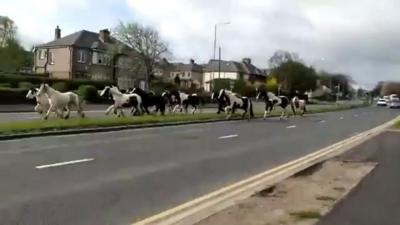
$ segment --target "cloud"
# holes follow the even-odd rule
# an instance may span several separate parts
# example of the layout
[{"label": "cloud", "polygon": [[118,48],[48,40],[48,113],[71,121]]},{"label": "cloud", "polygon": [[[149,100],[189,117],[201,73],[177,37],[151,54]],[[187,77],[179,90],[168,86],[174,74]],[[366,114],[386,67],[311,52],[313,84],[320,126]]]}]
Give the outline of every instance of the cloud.
[{"label": "cloud", "polygon": [[244,57],[251,57],[255,63],[263,67],[267,66],[267,60],[276,49],[285,49],[296,52],[309,63],[320,69],[324,69],[336,72],[349,73],[359,82],[370,87],[377,81],[381,79],[400,79],[399,71],[400,51],[399,33],[397,28],[400,24],[400,16],[398,12],[400,2],[393,0],[385,0],[381,1],[367,0],[361,2],[357,0],[305,0],[301,1],[291,0],[273,0],[269,1],[259,0],[222,0],[218,1],[206,0],[171,0],[167,1],[147,0],[127,0],[128,5],[137,16],[138,20],[159,29],[162,35],[170,44],[176,57],[181,60],[192,58],[205,62],[212,56],[213,36],[213,28],[215,23],[228,21],[232,24],[219,27],[218,36],[219,43],[222,47],[223,58],[239,60]]}]

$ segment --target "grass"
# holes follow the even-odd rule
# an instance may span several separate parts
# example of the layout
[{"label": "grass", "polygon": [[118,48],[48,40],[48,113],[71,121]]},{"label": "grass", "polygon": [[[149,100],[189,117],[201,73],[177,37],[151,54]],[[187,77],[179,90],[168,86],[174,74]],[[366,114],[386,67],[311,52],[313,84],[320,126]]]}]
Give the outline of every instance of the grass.
[{"label": "grass", "polygon": [[291,212],[290,215],[296,217],[298,219],[318,219],[322,216],[321,215],[318,211],[298,211],[296,212]]},{"label": "grass", "polygon": [[[47,122],[40,119],[25,121],[17,121],[0,123],[0,134],[8,134],[23,133],[43,131],[61,130],[70,129],[89,128],[106,127],[117,126],[132,125],[153,124],[171,122],[188,122],[193,121],[216,120],[221,120],[225,118],[225,115],[219,115],[215,113],[203,113],[205,114],[186,115],[180,114],[174,115],[158,116],[150,115],[135,117],[127,116],[123,118],[117,118],[112,116],[108,117],[84,118],[86,119],[74,118],[68,120],[56,119],[49,119]],[[329,107],[325,107],[321,109],[313,109],[308,111],[308,113],[320,113],[324,112],[342,110],[354,108],[354,106],[335,106]],[[272,116],[276,116],[280,113],[278,112],[272,114]],[[261,113],[256,113],[256,116],[261,116]]]},{"label": "grass", "polygon": [[400,119],[395,125],[394,127],[398,129],[400,129]]},{"label": "grass", "polygon": [[336,199],[332,197],[328,196],[318,196],[316,199],[320,201],[335,201]]}]

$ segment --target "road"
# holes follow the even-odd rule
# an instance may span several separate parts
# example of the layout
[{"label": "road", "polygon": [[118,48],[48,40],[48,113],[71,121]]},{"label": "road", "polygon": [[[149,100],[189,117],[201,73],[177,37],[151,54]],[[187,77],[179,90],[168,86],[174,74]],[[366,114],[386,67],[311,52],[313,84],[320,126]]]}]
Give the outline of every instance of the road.
[{"label": "road", "polygon": [[357,147],[351,152],[341,157],[347,160],[375,162],[379,163],[377,167],[365,178],[361,182],[361,183],[350,192],[348,196],[337,204],[330,213],[322,218],[318,225],[387,225],[391,225],[400,224],[400,216],[399,212],[400,202],[400,197],[398,193],[400,189],[400,182],[399,177],[400,163],[399,165],[400,153],[399,149],[400,143],[400,131],[386,132],[368,141]]},{"label": "road", "polygon": [[245,121],[238,121],[121,131],[117,132],[35,138],[0,142],[0,225],[16,224],[43,225],[47,224],[68,225],[94,224],[98,225],[119,224],[128,224],[193,199],[227,185],[312,152],[362,131],[376,126],[397,116],[400,111],[383,108],[370,107],[338,112],[334,112],[280,121],[276,119]]}]

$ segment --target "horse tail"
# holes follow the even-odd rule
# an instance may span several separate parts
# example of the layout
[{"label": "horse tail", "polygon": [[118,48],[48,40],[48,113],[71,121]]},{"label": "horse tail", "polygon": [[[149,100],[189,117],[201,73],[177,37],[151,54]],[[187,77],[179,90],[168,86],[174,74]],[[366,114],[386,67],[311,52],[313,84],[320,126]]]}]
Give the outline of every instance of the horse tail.
[{"label": "horse tail", "polygon": [[293,112],[293,115],[297,115],[296,114],[295,104],[292,102],[290,102],[290,105]]},{"label": "horse tail", "polygon": [[252,101],[249,99],[248,98],[249,102],[249,109],[250,117],[253,118],[254,118],[254,114]]}]

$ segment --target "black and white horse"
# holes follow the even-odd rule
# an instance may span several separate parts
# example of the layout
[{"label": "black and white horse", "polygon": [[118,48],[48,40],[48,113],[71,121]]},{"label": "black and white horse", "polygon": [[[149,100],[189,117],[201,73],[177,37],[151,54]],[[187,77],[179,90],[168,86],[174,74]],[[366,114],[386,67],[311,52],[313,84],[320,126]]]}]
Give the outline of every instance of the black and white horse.
[{"label": "black and white horse", "polygon": [[[259,100],[259,99],[263,99],[265,103],[265,106],[264,119],[270,114],[273,109],[275,105],[279,106],[282,108],[282,112],[280,118],[281,120],[284,116],[288,117],[287,107],[292,104],[291,103],[288,97],[284,96],[277,96],[271,92],[268,92],[264,90],[262,91],[258,91],[256,99]],[[292,106],[293,113],[294,112],[295,114],[295,112]]]},{"label": "black and white horse", "polygon": [[235,113],[236,109],[241,109],[244,111],[242,115],[242,118],[246,118],[245,117],[248,112],[248,120],[249,120],[254,117],[253,106],[251,100],[247,97],[240,97],[236,94],[228,90],[222,89],[221,89],[218,96],[218,100],[221,101],[227,101],[227,106],[225,107],[225,111],[228,115],[227,114],[227,119],[228,119]]},{"label": "black and white horse", "polygon": [[174,112],[179,108],[180,112],[185,111],[186,114],[188,112],[188,108],[189,104],[193,108],[191,114],[194,114],[197,110],[202,102],[200,97],[196,94],[187,94],[183,92],[179,91],[174,91],[168,92],[170,91],[165,91],[162,93],[162,97],[166,97],[168,99],[169,105],[171,111]]},{"label": "black and white horse", "polygon": [[215,91],[213,91],[211,95],[211,99],[212,101],[216,101],[218,103],[218,107],[217,114],[221,114],[220,113],[225,111],[225,107],[227,106],[227,99],[225,98],[218,99],[220,98],[218,98],[219,92]]},{"label": "black and white horse", "polygon": [[140,116],[141,112],[142,100],[140,96],[137,94],[124,94],[120,92],[118,88],[114,86],[110,87],[111,86],[106,86],[102,91],[100,95],[101,96],[109,97],[111,95],[115,103],[108,107],[105,113],[107,115],[112,111],[117,114],[118,117],[123,116],[124,116],[123,108],[130,107],[131,109],[131,115],[135,115],[137,112]]},{"label": "black and white horse", "polygon": [[148,93],[141,89],[136,87],[129,91],[130,94],[138,94],[142,99],[142,107],[144,111],[148,114],[150,114],[148,107],[152,107],[155,106],[155,111],[157,114],[158,110],[163,116],[165,114],[166,102],[165,98],[160,95],[155,94],[154,92],[150,92]]}]

